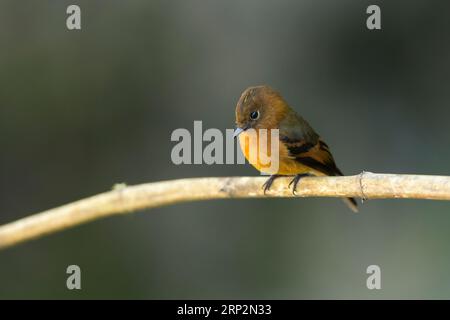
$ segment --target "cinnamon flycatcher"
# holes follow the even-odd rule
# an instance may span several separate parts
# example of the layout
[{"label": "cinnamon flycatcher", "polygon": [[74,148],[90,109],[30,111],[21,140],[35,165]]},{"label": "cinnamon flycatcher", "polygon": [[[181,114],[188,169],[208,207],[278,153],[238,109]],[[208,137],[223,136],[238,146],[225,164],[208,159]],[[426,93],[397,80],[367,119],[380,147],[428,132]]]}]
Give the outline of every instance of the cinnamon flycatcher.
[{"label": "cinnamon flycatcher", "polygon": [[[236,123],[237,127],[234,134],[235,137],[239,136],[241,148],[247,160],[259,171],[266,172],[264,167],[258,160],[254,160],[250,155],[249,149],[257,146],[248,145],[245,141],[255,141],[249,138],[247,130],[252,128],[259,140],[259,130],[264,129],[268,130],[279,129],[279,163],[277,172],[270,172],[272,176],[263,184],[264,192],[268,191],[276,178],[282,176],[295,176],[289,185],[293,185],[293,193],[295,193],[298,183],[303,176],[342,176],[343,174],[336,165],[329,147],[304,119],[292,109],[279,93],[268,86],[256,86],[247,88],[242,94],[237,104],[236,111]],[[343,198],[346,203],[354,213],[358,211],[356,202],[354,198]]]}]

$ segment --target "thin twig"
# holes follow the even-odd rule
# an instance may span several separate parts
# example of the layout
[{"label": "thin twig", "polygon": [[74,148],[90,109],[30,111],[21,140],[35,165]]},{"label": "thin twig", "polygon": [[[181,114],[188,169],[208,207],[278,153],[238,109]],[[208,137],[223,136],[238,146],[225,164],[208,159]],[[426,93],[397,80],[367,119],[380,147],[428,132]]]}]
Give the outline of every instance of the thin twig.
[{"label": "thin twig", "polygon": [[443,200],[450,200],[450,176],[441,176],[378,174],[364,172],[360,175],[340,177],[308,177],[301,180],[295,196],[287,187],[291,178],[280,178],[275,181],[270,191],[265,196],[261,187],[267,177],[193,178],[150,183],[127,187],[123,185],[110,191],[49,210],[0,226],[0,248],[6,248],[36,238],[104,217],[184,202],[231,198],[290,197],[357,197],[366,199],[385,198],[405,198]]}]

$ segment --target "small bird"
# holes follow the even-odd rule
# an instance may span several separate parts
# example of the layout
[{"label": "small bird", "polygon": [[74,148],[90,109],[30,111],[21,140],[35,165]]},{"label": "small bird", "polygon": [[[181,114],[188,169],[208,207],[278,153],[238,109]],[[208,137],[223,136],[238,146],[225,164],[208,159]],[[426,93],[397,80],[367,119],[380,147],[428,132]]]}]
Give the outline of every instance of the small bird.
[{"label": "small bird", "polygon": [[[342,176],[343,174],[336,165],[329,147],[304,119],[292,109],[279,93],[270,87],[265,85],[247,88],[242,94],[236,106],[236,129],[233,136],[239,138],[241,148],[247,160],[259,171],[271,174],[270,178],[263,184],[264,193],[269,190],[274,180],[281,176],[295,176],[288,186],[293,185],[293,193],[295,194],[297,185],[302,177],[309,176]],[[259,129],[279,129],[279,163],[277,173],[265,171],[266,167],[260,163],[259,158],[255,161],[250,155],[249,144],[245,141],[255,141],[249,138],[248,129],[253,129],[256,134],[259,149]],[[358,212],[357,204],[354,198],[342,198],[352,211]],[[270,138],[270,132],[266,135]]]}]

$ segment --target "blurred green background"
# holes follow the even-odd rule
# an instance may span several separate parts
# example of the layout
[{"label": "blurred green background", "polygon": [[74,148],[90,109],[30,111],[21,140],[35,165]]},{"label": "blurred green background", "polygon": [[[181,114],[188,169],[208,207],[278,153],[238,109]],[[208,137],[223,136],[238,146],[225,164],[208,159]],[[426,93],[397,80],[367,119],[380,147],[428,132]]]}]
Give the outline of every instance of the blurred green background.
[{"label": "blurred green background", "polygon": [[[356,174],[362,171],[450,175],[450,106],[450,1],[325,1],[196,0],[162,1],[25,1],[1,0],[0,5],[0,224],[110,189],[117,182],[132,184],[185,177],[259,175],[250,165],[172,165],[170,133],[177,128],[192,129],[194,120],[203,120],[203,128],[234,128],[234,107],[242,91],[250,85],[269,84],[280,91],[289,103],[310,122],[331,147],[339,167],[347,174]],[[450,298],[450,202],[395,200],[366,201],[356,216],[337,199],[306,198],[215,201],[181,204],[93,222],[0,252],[0,298],[128,298],[151,299],[180,298],[272,298],[276,299],[345,298]],[[66,266],[77,263],[82,269],[82,291],[66,290]],[[381,5],[382,31],[369,31],[366,27],[366,7],[371,4]],[[78,3],[82,12],[82,31],[66,30],[66,7]],[[366,267],[373,264],[381,266],[382,290],[366,289]]]}]

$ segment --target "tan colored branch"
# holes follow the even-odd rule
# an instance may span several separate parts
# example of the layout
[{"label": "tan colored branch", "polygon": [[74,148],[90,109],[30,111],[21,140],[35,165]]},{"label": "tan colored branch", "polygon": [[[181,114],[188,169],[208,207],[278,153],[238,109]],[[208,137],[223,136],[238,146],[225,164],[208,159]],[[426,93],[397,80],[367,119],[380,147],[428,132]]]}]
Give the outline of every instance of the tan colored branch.
[{"label": "tan colored branch", "polygon": [[[124,186],[116,188],[114,190],[46,211],[0,226],[0,248],[6,248],[41,236],[59,231],[97,219],[118,214],[124,214],[138,210],[159,207],[177,203],[215,199],[234,198],[281,197],[293,197],[292,192],[286,187],[292,178],[281,178],[276,180],[268,193],[264,196],[261,186],[268,177],[244,177],[212,178],[196,178],[157,182],[128,187]],[[405,198],[443,200],[450,200],[450,176],[440,176],[378,174],[364,172],[359,175],[342,177],[311,177],[303,178],[300,182],[296,196],[303,197],[358,197],[367,199],[382,198]]]}]

